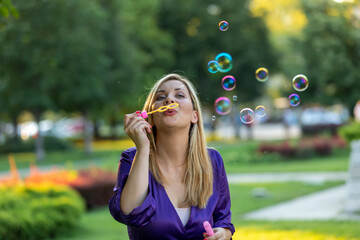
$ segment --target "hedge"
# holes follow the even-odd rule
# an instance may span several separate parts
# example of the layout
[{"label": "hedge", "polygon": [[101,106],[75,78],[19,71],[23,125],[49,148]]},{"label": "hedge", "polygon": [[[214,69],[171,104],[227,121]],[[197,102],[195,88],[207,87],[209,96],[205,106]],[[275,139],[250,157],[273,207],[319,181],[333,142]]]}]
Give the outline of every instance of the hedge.
[{"label": "hedge", "polygon": [[54,237],[60,233],[74,227],[77,223],[85,207],[82,199],[77,192],[65,186],[55,186],[47,185],[33,186],[21,185],[10,187],[0,186],[0,239],[15,240],[20,240],[25,239],[30,240],[50,238]]}]

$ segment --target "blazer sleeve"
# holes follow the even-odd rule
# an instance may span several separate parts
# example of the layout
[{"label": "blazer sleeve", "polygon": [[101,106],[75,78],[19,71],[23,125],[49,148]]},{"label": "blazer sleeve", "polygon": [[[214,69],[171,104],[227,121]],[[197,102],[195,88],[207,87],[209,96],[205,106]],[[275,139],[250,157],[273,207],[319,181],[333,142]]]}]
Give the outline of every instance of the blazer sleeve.
[{"label": "blazer sleeve", "polygon": [[235,229],[231,221],[231,203],[229,187],[226,174],[224,165],[223,160],[219,152],[213,149],[210,155],[213,160],[214,172],[214,178],[215,182],[214,186],[218,192],[219,198],[213,213],[214,227],[228,228],[234,235]]},{"label": "blazer sleeve", "polygon": [[[155,201],[152,194],[151,184],[149,184],[149,192],[145,199],[141,205],[135,208],[128,214],[124,214],[120,207],[120,200],[123,188],[125,184],[131,168],[134,156],[135,156],[136,150],[135,148],[130,148],[122,153],[118,167],[117,182],[114,188],[114,194],[109,201],[109,209],[111,214],[115,220],[126,225],[131,226],[142,227],[148,224],[150,218],[155,214],[156,208]],[[149,183],[150,181],[150,173],[149,175]]]}]

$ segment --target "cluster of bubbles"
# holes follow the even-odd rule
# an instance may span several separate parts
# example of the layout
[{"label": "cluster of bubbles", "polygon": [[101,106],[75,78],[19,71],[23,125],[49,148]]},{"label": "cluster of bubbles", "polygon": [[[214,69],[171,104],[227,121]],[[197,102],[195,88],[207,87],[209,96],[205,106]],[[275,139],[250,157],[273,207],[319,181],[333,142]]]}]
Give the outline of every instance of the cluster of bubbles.
[{"label": "cluster of bubbles", "polygon": [[[224,52],[218,54],[215,59],[208,62],[208,70],[210,73],[223,72],[229,72],[232,68],[232,58],[230,54]],[[266,108],[262,105],[260,105],[255,108],[255,111],[250,108],[243,108],[240,112],[240,120],[246,124],[250,124],[254,121],[256,116],[258,117],[262,117],[266,116]],[[232,103],[230,99],[226,97],[220,97],[215,100],[214,106],[216,113],[220,115],[226,115],[230,113],[232,107]],[[293,78],[292,83],[294,89],[300,92],[304,91],[308,88],[309,84],[308,78],[305,75],[299,74]],[[225,75],[222,79],[221,83],[224,90],[231,91],[235,89],[236,85],[236,80],[234,76],[230,75]],[[255,72],[255,78],[260,82],[266,82],[269,78],[269,73],[268,69],[264,67],[259,67]],[[298,94],[293,93],[288,97],[291,106],[298,106],[300,103],[300,98]],[[226,31],[230,24],[226,21],[221,21],[219,24],[219,29],[222,31]],[[234,102],[237,101],[237,97],[235,94],[232,99]],[[212,121],[216,121],[216,116],[212,116]]]},{"label": "cluster of bubbles", "polygon": [[[255,116],[260,117],[264,117],[266,114],[266,108],[262,105],[260,105],[255,108],[255,112],[250,108],[245,108],[240,111],[240,119],[243,123],[247,124],[251,124],[255,120]],[[216,113],[220,115],[226,115],[230,113],[232,107],[232,103],[230,99],[226,97],[220,97],[216,99],[214,106]],[[229,91],[234,90],[236,86],[236,80],[234,76],[230,75],[227,75],[222,78],[222,86],[224,90]],[[262,82],[266,81],[269,77],[269,71],[265,68],[260,68],[256,70],[255,75],[256,79]],[[238,96],[234,95],[232,100],[237,102],[237,97]],[[216,117],[212,115],[212,121],[215,121]]]},{"label": "cluster of bubbles", "polygon": [[223,72],[229,72],[232,68],[232,58],[230,54],[223,52],[224,53],[219,53],[215,58],[215,60],[213,60],[209,61],[208,66],[208,70],[210,73]]},{"label": "cluster of bubbles", "polygon": [[[308,88],[309,84],[308,78],[304,75],[303,74],[299,74],[295,76],[292,81],[293,88],[297,91],[301,92],[306,90]],[[300,103],[300,97],[298,94],[294,93],[290,95],[288,97],[290,105],[294,107],[298,106]]]}]

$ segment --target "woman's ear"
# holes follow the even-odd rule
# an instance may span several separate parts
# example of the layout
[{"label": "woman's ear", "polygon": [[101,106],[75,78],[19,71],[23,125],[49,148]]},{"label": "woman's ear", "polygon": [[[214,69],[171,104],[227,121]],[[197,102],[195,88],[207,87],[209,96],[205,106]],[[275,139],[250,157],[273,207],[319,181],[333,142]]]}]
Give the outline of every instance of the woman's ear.
[{"label": "woman's ear", "polygon": [[192,114],[191,124],[192,123],[197,123],[199,119],[198,115],[198,111],[194,110]]}]

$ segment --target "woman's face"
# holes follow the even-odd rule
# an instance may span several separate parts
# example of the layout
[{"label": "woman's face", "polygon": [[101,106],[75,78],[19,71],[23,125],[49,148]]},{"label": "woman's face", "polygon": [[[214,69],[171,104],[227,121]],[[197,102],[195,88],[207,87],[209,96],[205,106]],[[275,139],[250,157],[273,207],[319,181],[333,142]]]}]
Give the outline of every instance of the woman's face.
[{"label": "woman's face", "polygon": [[158,129],[164,128],[183,127],[183,128],[190,127],[191,123],[196,123],[198,119],[197,111],[193,109],[193,106],[190,94],[185,84],[178,80],[168,80],[160,85],[160,86],[155,94],[155,98],[154,102],[152,106],[152,110],[155,110],[163,106],[169,105],[173,103],[177,103],[180,105],[173,109],[169,109],[164,112],[157,112],[153,114],[153,118],[154,124]]}]

